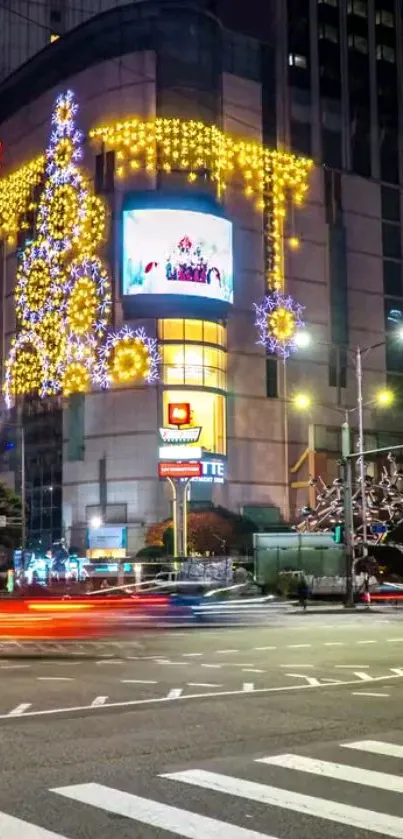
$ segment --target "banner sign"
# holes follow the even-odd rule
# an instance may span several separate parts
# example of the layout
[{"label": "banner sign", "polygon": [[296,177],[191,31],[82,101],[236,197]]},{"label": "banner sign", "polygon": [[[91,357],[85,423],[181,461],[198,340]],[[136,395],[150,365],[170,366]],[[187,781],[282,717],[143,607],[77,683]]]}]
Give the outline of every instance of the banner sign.
[{"label": "banner sign", "polygon": [[199,439],[201,431],[201,427],[193,427],[191,428],[181,428],[177,429],[169,428],[160,428],[159,431],[162,442],[166,444],[175,444],[196,443]]},{"label": "banner sign", "polygon": [[159,478],[193,478],[201,476],[202,470],[200,462],[194,462],[168,463],[163,462],[158,464]]},{"label": "banner sign", "polygon": [[200,446],[182,445],[171,445],[167,446],[161,446],[159,449],[159,461],[170,460],[177,460],[175,461],[183,460],[187,461],[192,460],[200,460],[202,457],[202,450]]}]

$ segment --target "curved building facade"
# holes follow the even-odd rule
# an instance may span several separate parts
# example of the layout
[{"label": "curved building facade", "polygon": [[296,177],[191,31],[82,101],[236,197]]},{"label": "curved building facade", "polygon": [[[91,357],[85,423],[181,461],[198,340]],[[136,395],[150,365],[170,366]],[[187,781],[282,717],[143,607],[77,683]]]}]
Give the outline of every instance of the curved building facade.
[{"label": "curved building facade", "polygon": [[[345,214],[348,238],[330,213],[338,208],[337,179],[309,167],[309,160],[287,152],[286,90],[281,73],[282,43],[271,44],[268,25],[264,42],[246,32],[233,32],[209,10],[187,2],[146,1],[126,4],[92,17],[41,50],[5,80],[0,87],[0,225],[2,236],[2,342],[3,384],[7,378],[7,359],[21,330],[17,285],[21,262],[38,233],[38,218],[52,143],[51,117],[58,97],[73,90],[82,157],[79,161],[89,190],[106,210],[109,230],[97,250],[111,285],[104,331],[99,336],[109,387],[99,379],[66,386],[65,367],[56,366],[54,391],[11,387],[11,409],[3,423],[2,474],[26,485],[29,508],[29,537],[47,542],[63,536],[81,551],[88,547],[89,524],[101,520],[96,542],[99,551],[117,548],[132,553],[143,545],[147,526],[170,514],[171,492],[158,464],[189,459],[189,450],[175,457],[175,407],[188,412],[185,430],[200,429],[190,442],[201,464],[199,476],[190,483],[193,502],[210,502],[269,521],[291,516],[309,498],[308,475],[290,471],[307,448],[309,420],[296,418],[288,406],[296,389],[317,389],[318,402],[340,404],[340,387],[348,398],[345,355],[336,360],[320,347],[322,338],[333,341],[335,294],[345,314],[348,308],[346,279],[335,285],[332,273],[339,271],[358,234],[358,207]],[[117,350],[125,334],[159,350],[158,377],[140,375]],[[308,321],[319,341],[301,357],[279,361],[274,351],[299,319]],[[330,447],[322,441],[336,422],[325,408],[317,422],[323,430],[318,456]],[[343,185],[344,206],[354,203],[353,175]],[[22,475],[18,441],[22,426],[25,433],[25,460]],[[63,324],[68,324],[69,298],[60,304]],[[77,351],[63,325],[70,354]],[[269,292],[271,308],[261,309]],[[383,362],[373,376],[385,375]],[[335,337],[344,346],[345,334]]]}]

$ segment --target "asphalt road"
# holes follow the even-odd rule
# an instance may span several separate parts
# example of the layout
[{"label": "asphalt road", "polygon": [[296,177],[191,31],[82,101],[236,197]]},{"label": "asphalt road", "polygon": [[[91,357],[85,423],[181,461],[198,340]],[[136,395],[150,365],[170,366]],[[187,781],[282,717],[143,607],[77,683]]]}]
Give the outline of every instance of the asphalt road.
[{"label": "asphalt road", "polygon": [[403,837],[402,774],[403,744],[403,621],[397,616],[371,615],[310,615],[281,619],[270,627],[147,633],[112,649],[104,644],[80,655],[31,658],[4,656],[0,663],[0,839],[169,839],[172,835],[201,839],[359,839],[377,836]]}]

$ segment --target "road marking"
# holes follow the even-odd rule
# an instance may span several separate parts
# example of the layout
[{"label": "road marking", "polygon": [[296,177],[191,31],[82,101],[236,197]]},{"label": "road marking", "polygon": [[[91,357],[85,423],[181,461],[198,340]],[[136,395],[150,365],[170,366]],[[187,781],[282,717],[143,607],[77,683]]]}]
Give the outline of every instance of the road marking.
[{"label": "road marking", "polygon": [[357,692],[352,692],[352,695],[359,696],[380,697],[390,697],[390,693],[379,693],[371,692],[359,691],[355,691]]},{"label": "road marking", "polygon": [[226,654],[226,653],[230,654],[234,653],[238,653],[240,651],[237,649],[219,649],[221,650],[216,650],[216,653],[219,654]]},{"label": "road marking", "polygon": [[312,644],[291,644],[286,646],[288,647],[286,648],[308,648],[312,647]]},{"label": "road marking", "polygon": [[254,690],[254,683],[244,682],[243,685],[243,691],[246,692],[253,692]]},{"label": "road marking", "polygon": [[392,672],[400,676],[403,676],[403,669],[401,668],[391,668],[391,672]]},{"label": "road marking", "polygon": [[0,812],[0,833],[1,839],[17,839],[17,837],[23,837],[23,839],[65,839],[65,837],[58,833],[57,834],[44,828],[35,825],[6,814]]},{"label": "road marking", "polygon": [[183,688],[173,688],[168,692],[167,699],[179,699],[183,692]]},{"label": "road marking", "polygon": [[345,642],[324,642],[324,646],[344,646],[345,644]]},{"label": "road marking", "polygon": [[265,673],[266,671],[261,669],[247,668],[243,668],[243,672],[256,673]]},{"label": "road marking", "polygon": [[370,740],[363,740],[350,743],[341,744],[342,747],[390,757],[403,758],[403,746],[382,741]]},{"label": "road marking", "polygon": [[365,681],[372,681],[373,677],[366,672],[364,671],[354,671],[354,675],[356,675],[360,680]]},{"label": "road marking", "polygon": [[105,705],[108,699],[108,696],[97,696],[93,701],[91,704],[91,707],[96,707]]},{"label": "road marking", "polygon": [[288,663],[286,664],[280,664],[279,666],[283,668],[295,667],[304,668],[314,668],[315,665],[311,664],[307,664],[297,663],[296,664],[292,663]]},{"label": "road marking", "polygon": [[285,675],[291,677],[299,678],[303,678],[306,679],[308,684],[312,686],[317,686],[320,684],[319,680],[315,677],[311,677],[305,674],[290,673],[286,673]]},{"label": "road marking", "polygon": [[150,684],[154,685],[159,683],[158,682],[153,680],[132,679],[123,679],[119,681],[124,684]]},{"label": "road marking", "polygon": [[203,653],[199,652],[194,652],[196,653],[182,653],[183,657],[196,657],[203,656]]},{"label": "road marking", "polygon": [[21,703],[11,710],[7,716],[12,717],[16,716],[16,717],[20,716],[32,706],[32,703]]},{"label": "road marking", "polygon": [[351,669],[355,670],[357,668],[364,669],[368,669],[370,665],[366,664],[362,665],[361,663],[360,665],[354,664],[345,664],[343,665],[334,665],[335,668],[340,669]]},{"label": "road marking", "polygon": [[403,793],[403,778],[393,774],[385,773],[342,764],[319,760],[292,754],[284,754],[271,757],[266,757],[256,760],[255,762],[308,773],[369,787]]},{"label": "road marking", "polygon": [[125,663],[122,659],[108,658],[109,659],[104,658],[99,660],[98,660],[94,663],[97,665],[111,665],[109,664],[116,665],[120,665]]},{"label": "road marking", "polygon": [[202,664],[201,667],[213,669],[221,669],[222,665],[220,664]]},{"label": "road marking", "polygon": [[403,642],[403,638],[399,637],[395,638],[391,638],[385,640],[390,643]]},{"label": "road marking", "polygon": [[27,664],[9,664],[7,665],[2,665],[1,664],[0,669],[8,670],[21,669],[25,669],[30,667],[33,665]]},{"label": "road marking", "polygon": [[209,688],[218,687],[222,687],[222,684],[214,683],[187,683],[187,686],[196,687],[204,687]]},{"label": "road marking", "polygon": [[[247,839],[275,839],[275,837],[260,833],[248,828],[240,827],[192,812],[97,784],[86,784],[56,788],[51,791],[57,794],[78,802],[93,806],[109,813],[113,813],[117,815],[188,839]],[[28,835],[21,831],[25,839],[35,839],[34,834]],[[37,839],[43,839],[39,833]],[[10,839],[7,835],[3,839]]]},{"label": "road marking", "polygon": [[362,641],[357,641],[356,644],[363,645],[374,644],[378,643],[377,640],[360,640]]},{"label": "road marking", "polygon": [[[253,694],[286,693],[301,690],[310,690],[342,685],[347,687],[359,684],[355,678],[344,681],[338,681],[333,685],[323,681],[315,685],[304,683],[265,688],[255,688]],[[30,718],[63,714],[80,713],[93,710],[93,705],[78,705],[34,711],[28,711],[14,720]],[[126,700],[107,703],[99,708],[130,708],[138,706],[163,704],[170,700],[166,697],[150,697],[143,699]],[[242,689],[233,689],[207,693],[185,694],[181,696],[180,700],[188,701],[209,698],[239,696],[245,693]],[[376,683],[401,678],[399,675],[375,676],[372,682]],[[0,714],[0,720],[10,721],[10,714]]]},{"label": "road marking", "polygon": [[188,666],[188,662],[164,660],[156,660],[156,662],[155,663],[163,665],[178,666]]},{"label": "road marking", "polygon": [[35,678],[39,681],[63,681],[63,682],[76,680],[72,677],[50,677],[44,676],[46,677],[37,677]]},{"label": "road marking", "polygon": [[262,646],[258,647],[254,647],[254,650],[261,651],[272,650],[276,650],[277,648],[277,646]]},{"label": "road marking", "polygon": [[275,806],[334,822],[400,839],[403,837],[403,818],[384,813],[377,812],[327,799],[307,795],[234,777],[197,769],[173,773],[163,774],[163,778],[223,793],[268,805]]}]

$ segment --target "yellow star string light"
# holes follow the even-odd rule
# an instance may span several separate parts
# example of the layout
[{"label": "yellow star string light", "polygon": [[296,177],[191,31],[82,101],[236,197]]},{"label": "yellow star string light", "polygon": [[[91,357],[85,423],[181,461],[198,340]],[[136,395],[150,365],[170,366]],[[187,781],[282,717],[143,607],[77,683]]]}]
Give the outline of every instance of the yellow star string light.
[{"label": "yellow star string light", "polygon": [[13,244],[19,230],[23,228],[27,212],[37,209],[33,196],[34,189],[40,183],[44,173],[46,156],[42,155],[21,167],[9,175],[0,179],[0,238],[5,239],[9,244]]},{"label": "yellow star string light", "polygon": [[75,335],[82,336],[89,332],[93,329],[95,324],[98,306],[98,290],[94,281],[86,276],[84,276],[76,281],[70,296],[67,306],[67,315],[66,319],[68,327]]},{"label": "yellow star string light", "polygon": [[268,315],[268,326],[276,340],[282,343],[289,341],[294,336],[296,329],[295,317],[293,311],[281,306]]},{"label": "yellow star string light", "polygon": [[84,362],[73,361],[66,366],[62,378],[62,389],[63,395],[67,397],[74,393],[84,393],[88,391],[90,387],[91,375],[90,371]]}]

